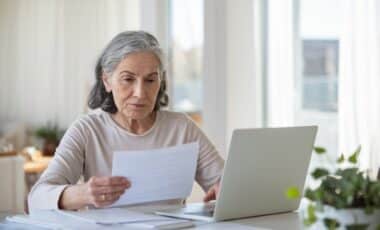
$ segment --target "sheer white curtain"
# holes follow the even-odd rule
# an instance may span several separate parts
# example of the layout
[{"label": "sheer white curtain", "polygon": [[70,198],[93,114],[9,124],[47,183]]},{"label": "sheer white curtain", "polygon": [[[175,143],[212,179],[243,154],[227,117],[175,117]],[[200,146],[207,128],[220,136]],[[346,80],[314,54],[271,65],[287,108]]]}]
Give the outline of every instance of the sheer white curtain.
[{"label": "sheer white curtain", "polygon": [[344,13],[344,29],[341,37],[340,56],[339,105],[339,146],[341,151],[347,154],[353,152],[357,145],[362,144],[362,153],[360,159],[361,168],[370,168],[374,174],[380,166],[380,92],[379,88],[380,84],[380,0],[347,0],[342,1]]},{"label": "sheer white curtain", "polygon": [[111,1],[103,0],[0,0],[0,120],[15,120],[24,122],[31,125],[39,125],[44,124],[48,121],[57,122],[62,126],[67,127],[80,113],[87,112],[86,100],[91,86],[94,80],[93,71],[97,55],[109,40],[120,31],[139,28],[139,0],[115,0]]},{"label": "sheer white curtain", "polygon": [[268,15],[268,72],[267,88],[268,92],[268,109],[267,122],[269,126],[288,126],[294,124],[295,96],[296,53],[298,52],[297,45],[297,21],[295,18],[297,8],[295,6],[298,1],[294,0],[268,0],[268,6],[269,10]]}]

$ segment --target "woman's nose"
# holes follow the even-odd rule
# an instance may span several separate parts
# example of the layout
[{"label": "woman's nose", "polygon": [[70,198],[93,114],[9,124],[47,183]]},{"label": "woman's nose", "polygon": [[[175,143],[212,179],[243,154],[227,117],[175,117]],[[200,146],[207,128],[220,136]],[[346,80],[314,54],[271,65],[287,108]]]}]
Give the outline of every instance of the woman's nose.
[{"label": "woman's nose", "polygon": [[134,86],[133,96],[137,97],[138,98],[143,98],[145,95],[145,90],[144,83],[140,81],[138,81]]}]

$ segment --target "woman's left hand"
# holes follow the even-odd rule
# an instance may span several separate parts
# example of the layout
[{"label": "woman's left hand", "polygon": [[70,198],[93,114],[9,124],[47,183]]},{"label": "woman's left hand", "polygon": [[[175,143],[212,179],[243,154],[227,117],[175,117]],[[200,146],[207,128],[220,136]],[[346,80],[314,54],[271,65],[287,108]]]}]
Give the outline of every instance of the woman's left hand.
[{"label": "woman's left hand", "polygon": [[203,199],[204,202],[208,202],[212,200],[216,200],[217,197],[219,193],[219,182],[217,183],[210,188]]}]

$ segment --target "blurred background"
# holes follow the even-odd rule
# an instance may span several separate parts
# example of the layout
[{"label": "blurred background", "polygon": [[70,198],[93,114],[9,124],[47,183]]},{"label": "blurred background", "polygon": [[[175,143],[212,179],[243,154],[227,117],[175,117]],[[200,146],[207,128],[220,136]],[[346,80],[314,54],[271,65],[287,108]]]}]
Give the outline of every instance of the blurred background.
[{"label": "blurred background", "polygon": [[[272,127],[302,125],[319,125],[316,145],[325,147],[328,151],[329,158],[313,157],[309,170],[320,165],[333,168],[335,159],[340,153],[349,154],[361,143],[362,147],[360,166],[374,174],[380,166],[380,96],[378,90],[380,83],[380,0],[195,0],[189,1],[169,0],[0,0],[0,174],[0,211],[23,210],[26,194],[53,157],[55,148],[64,132],[78,116],[89,111],[85,103],[94,79],[95,60],[108,41],[119,32],[127,30],[145,30],[154,34],[159,40],[166,53],[168,61],[167,67],[171,110],[188,113],[208,135],[225,159],[233,128]],[[202,191],[196,185],[188,202],[201,201]],[[314,183],[309,177],[306,183]]]}]

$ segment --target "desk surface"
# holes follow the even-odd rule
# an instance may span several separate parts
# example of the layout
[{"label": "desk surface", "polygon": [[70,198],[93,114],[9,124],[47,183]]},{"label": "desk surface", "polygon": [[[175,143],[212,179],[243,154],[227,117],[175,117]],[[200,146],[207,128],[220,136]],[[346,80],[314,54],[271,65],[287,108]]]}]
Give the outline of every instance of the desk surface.
[{"label": "desk surface", "polygon": [[[244,219],[214,223],[206,224],[200,224],[195,227],[190,229],[215,230],[234,229],[238,230],[269,229],[294,230],[303,229],[301,219],[298,213],[286,213],[282,214],[270,215]],[[10,215],[10,213],[0,213],[0,229],[3,227],[13,229],[25,229],[38,230],[43,228],[41,228],[13,223],[6,222],[5,217]],[[100,226],[95,229],[142,229],[140,228],[125,228],[126,226],[122,227],[115,225],[117,226]]]}]

